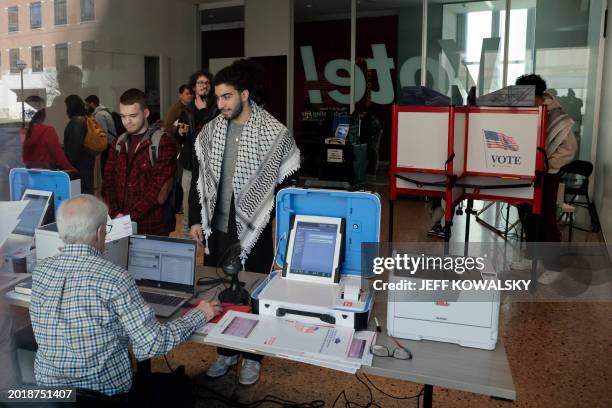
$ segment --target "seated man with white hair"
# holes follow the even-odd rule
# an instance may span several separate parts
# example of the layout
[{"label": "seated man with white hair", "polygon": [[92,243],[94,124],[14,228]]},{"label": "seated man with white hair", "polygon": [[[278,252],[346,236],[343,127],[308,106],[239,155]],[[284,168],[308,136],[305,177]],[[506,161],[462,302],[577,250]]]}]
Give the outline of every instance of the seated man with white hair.
[{"label": "seated man with white hair", "polygon": [[126,270],[102,258],[104,249],[108,208],[102,201],[91,195],[81,195],[63,203],[58,210],[57,223],[60,236],[65,244],[58,255],[44,260],[34,269],[30,312],[32,325],[38,347],[35,363],[35,377],[38,385],[76,387],[97,391],[109,395],[128,393],[132,386],[132,368],[127,345],[131,341],[133,352],[138,361],[164,354],[188,339],[195,330],[221,311],[218,302],[202,302],[193,310],[182,317],[165,324],[158,323],[152,309],[143,299],[133,279]]}]

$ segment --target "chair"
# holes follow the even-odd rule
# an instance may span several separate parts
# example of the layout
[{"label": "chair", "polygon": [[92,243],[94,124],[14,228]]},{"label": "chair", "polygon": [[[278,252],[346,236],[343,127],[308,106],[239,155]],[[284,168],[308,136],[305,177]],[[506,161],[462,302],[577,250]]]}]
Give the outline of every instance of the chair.
[{"label": "chair", "polygon": [[[587,161],[580,160],[576,160],[562,167],[559,172],[561,177],[561,181],[565,186],[565,195],[571,197],[567,204],[580,207],[585,208],[589,211],[591,222],[592,232],[598,232],[600,229],[600,222],[594,205],[589,196],[589,178],[593,171],[593,164]],[[584,200],[578,201],[577,197],[584,197]]]},{"label": "chair", "polygon": [[565,183],[559,183],[557,198],[557,206],[559,209],[561,214],[559,220],[565,215],[569,220],[569,229],[568,242],[572,242],[572,234],[574,226],[573,224],[574,220],[574,215],[576,211],[576,207],[572,205],[565,202]]}]

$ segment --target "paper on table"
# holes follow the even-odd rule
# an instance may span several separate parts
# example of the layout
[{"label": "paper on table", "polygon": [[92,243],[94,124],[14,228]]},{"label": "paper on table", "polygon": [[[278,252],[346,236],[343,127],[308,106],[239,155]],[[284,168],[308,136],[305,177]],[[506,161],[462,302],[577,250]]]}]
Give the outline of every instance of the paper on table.
[{"label": "paper on table", "polygon": [[22,201],[0,201],[0,213],[3,217],[7,217],[18,218],[25,208],[29,202],[29,200]]},{"label": "paper on table", "polygon": [[112,225],[110,232],[107,233],[106,238],[106,243],[124,238],[129,236],[133,234],[131,219],[129,214],[124,216],[113,219],[107,218],[107,225]]},{"label": "paper on table", "polygon": [[354,330],[350,328],[319,324],[312,324],[296,321],[243,313],[235,311],[229,311],[207,337],[207,341],[221,343],[228,342],[240,344],[251,349],[253,348],[272,353],[282,353],[295,354],[306,357],[323,358],[344,362],[346,358],[353,336]]},{"label": "paper on table", "polygon": [[0,218],[0,253],[2,253],[1,248],[8,237],[9,237],[20,221],[20,220],[14,217],[10,216],[6,216],[3,214]]},{"label": "paper on table", "polygon": [[371,346],[374,342],[376,337],[376,332],[372,331],[359,331],[354,334],[347,357],[348,361],[357,362],[361,365],[371,365],[373,357],[370,351],[371,350]]},{"label": "paper on table", "polygon": [[195,330],[195,333],[200,334],[205,336],[209,334],[210,332],[216,325],[215,323],[207,323]]}]

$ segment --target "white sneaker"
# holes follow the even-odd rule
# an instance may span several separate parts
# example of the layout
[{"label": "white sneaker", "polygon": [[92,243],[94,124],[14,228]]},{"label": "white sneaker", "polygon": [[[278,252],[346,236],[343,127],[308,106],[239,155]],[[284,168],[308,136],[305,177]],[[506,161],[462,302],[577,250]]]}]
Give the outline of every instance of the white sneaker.
[{"label": "white sneaker", "polygon": [[561,278],[562,274],[560,271],[548,270],[544,270],[538,278],[538,283],[542,284],[543,285],[550,285],[556,282],[557,280]]},{"label": "white sneaker", "polygon": [[259,380],[260,374],[261,363],[256,361],[245,358],[243,358],[242,365],[239,375],[239,383],[243,385],[250,385],[255,384]]},{"label": "white sneaker", "polygon": [[229,368],[237,363],[239,359],[239,354],[231,356],[218,355],[217,360],[210,366],[206,372],[206,375],[211,378],[218,378],[224,376],[228,372]]},{"label": "white sneaker", "polygon": [[527,258],[522,258],[522,259],[515,261],[510,262],[510,269],[520,271],[526,271],[531,270],[532,266],[532,260]]}]

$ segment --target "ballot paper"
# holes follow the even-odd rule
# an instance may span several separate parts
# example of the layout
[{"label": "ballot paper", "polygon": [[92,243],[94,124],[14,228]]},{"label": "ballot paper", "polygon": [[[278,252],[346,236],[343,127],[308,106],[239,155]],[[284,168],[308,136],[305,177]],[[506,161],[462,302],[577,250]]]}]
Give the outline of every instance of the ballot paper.
[{"label": "ballot paper", "polygon": [[29,202],[29,200],[22,200],[18,201],[0,201],[0,214],[4,217],[20,218],[18,217],[23,211]]},{"label": "ballot paper", "polygon": [[323,324],[313,324],[280,318],[256,315],[234,311],[229,311],[213,330],[208,334],[207,341],[234,343],[244,345],[251,349],[259,349],[273,353],[290,353],[304,356],[321,357],[344,361],[349,350],[354,330],[350,328]]},{"label": "ballot paper", "polygon": [[216,325],[215,323],[207,323],[195,330],[195,333],[198,334],[203,335],[205,336],[209,334],[210,332]]},{"label": "ballot paper", "polygon": [[124,216],[113,219],[107,218],[107,232],[110,227],[110,231],[106,234],[106,243],[130,236],[133,234],[132,225],[131,219],[129,214]]},{"label": "ballot paper", "polygon": [[351,373],[355,373],[363,365],[372,365],[371,346],[375,340],[377,333],[369,331],[355,332],[351,328],[337,327],[332,325],[303,323],[298,321],[273,317],[254,315],[230,310],[212,330],[206,326],[196,331],[201,334],[208,334],[204,342],[216,344],[222,344],[228,347],[251,352],[265,352],[286,359]]}]

